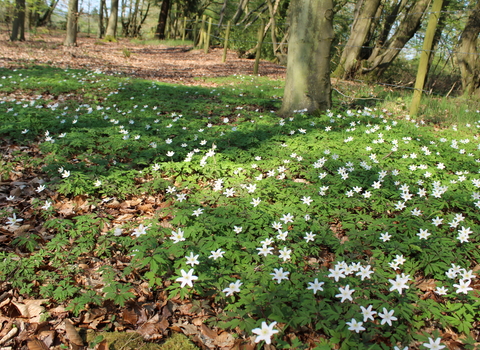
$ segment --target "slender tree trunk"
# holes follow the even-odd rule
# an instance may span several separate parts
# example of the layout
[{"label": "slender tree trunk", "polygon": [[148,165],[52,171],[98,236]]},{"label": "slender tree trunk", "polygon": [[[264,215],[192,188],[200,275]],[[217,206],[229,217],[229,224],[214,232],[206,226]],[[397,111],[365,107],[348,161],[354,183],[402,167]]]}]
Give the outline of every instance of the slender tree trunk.
[{"label": "slender tree trunk", "polygon": [[333,0],[293,0],[290,4],[290,18],[291,22],[286,81],[282,106],[280,113],[287,116],[299,110],[311,112],[318,110],[324,110],[331,107],[330,58],[330,48],[334,35],[332,22],[333,18]]},{"label": "slender tree trunk", "polygon": [[[145,21],[149,12],[150,7],[150,3],[148,0],[147,5],[147,7],[144,14],[142,14],[142,10],[141,9],[139,13],[140,21],[134,30],[134,36],[139,36],[140,34],[141,28]],[[143,4],[145,3],[142,3],[142,7],[143,9]]]},{"label": "slender tree trunk", "polygon": [[[432,47],[433,52],[437,51],[438,47],[443,31],[447,24],[447,20],[449,19],[450,13],[448,12],[442,12],[440,15],[433,40]],[[427,81],[425,84],[425,89],[427,90],[429,86],[434,87],[436,78],[434,75],[439,64],[438,62],[434,67],[433,65],[435,54],[430,54],[427,69]],[[452,0],[443,0],[443,8],[448,8]]]},{"label": "slender tree trunk", "polygon": [[25,0],[16,0],[15,3],[14,18],[10,40],[13,41],[25,41]]},{"label": "slender tree trunk", "polygon": [[415,88],[410,109],[410,115],[417,115],[425,82],[428,72],[428,65],[430,57],[434,55],[431,51],[435,35],[438,22],[441,15],[442,6],[444,0],[434,0],[429,20],[426,31],[419,64],[415,84]]},{"label": "slender tree trunk", "polygon": [[67,18],[67,28],[66,37],[64,43],[65,46],[76,46],[77,30],[78,8],[78,0],[69,0],[69,4]]},{"label": "slender tree trunk", "polygon": [[248,0],[240,0],[238,5],[237,10],[232,19],[232,24],[234,24],[234,25],[238,23],[242,15],[245,11],[245,9],[248,3]]},{"label": "slender tree trunk", "polygon": [[381,0],[362,0],[357,3],[359,7],[354,21],[349,39],[343,51],[338,66],[332,76],[345,79],[353,76],[358,68],[358,63],[360,54],[370,32],[372,24],[373,23],[375,14],[380,5]]},{"label": "slender tree trunk", "polygon": [[223,24],[223,20],[225,15],[225,13],[227,6],[228,0],[224,0],[224,2],[221,9],[219,17],[219,19],[216,31],[215,32],[215,36],[218,36],[221,30],[221,25]]},{"label": "slender tree trunk", "polygon": [[98,16],[98,38],[103,38],[104,34],[104,14],[103,9],[105,6],[105,0],[100,0]]},{"label": "slender tree trunk", "polygon": [[275,16],[278,9],[279,4],[280,0],[275,0],[275,4],[274,2],[273,4],[271,0],[267,0],[267,3],[270,15],[270,19],[269,23],[270,27],[272,44],[273,54],[276,56],[278,48],[276,33],[276,23]]},{"label": "slender tree trunk", "polygon": [[457,54],[457,58],[462,78],[463,95],[474,95],[480,97],[480,59],[477,47],[477,43],[480,32],[480,2],[477,2],[468,19],[458,44]]},{"label": "slender tree trunk", "polygon": [[119,4],[119,0],[111,0],[111,5],[110,14],[106,31],[106,37],[116,38],[117,32],[118,11]]},{"label": "slender tree trunk", "polygon": [[164,40],[165,38],[165,32],[170,4],[170,0],[163,0],[159,16],[157,28],[155,35],[155,38],[160,40]]}]

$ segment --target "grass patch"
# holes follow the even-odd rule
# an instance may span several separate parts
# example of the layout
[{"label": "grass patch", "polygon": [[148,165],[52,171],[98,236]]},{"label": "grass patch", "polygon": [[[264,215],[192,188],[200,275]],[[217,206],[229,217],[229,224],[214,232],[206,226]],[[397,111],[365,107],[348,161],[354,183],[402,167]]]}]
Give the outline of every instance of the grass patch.
[{"label": "grass patch", "polygon": [[179,46],[193,46],[193,42],[191,40],[187,40],[183,41],[178,39],[168,39],[164,40],[152,39],[130,39],[129,41],[132,43],[140,45],[160,45],[172,47]]}]

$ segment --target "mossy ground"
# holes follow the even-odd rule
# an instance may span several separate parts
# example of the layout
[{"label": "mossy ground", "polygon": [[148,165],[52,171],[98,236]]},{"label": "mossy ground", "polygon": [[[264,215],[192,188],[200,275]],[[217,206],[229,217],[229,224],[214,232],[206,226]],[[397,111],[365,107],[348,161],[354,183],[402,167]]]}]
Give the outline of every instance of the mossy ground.
[{"label": "mossy ground", "polygon": [[88,344],[94,345],[105,339],[109,350],[195,350],[199,349],[184,335],[179,333],[174,333],[161,343],[148,342],[144,340],[142,336],[134,332],[99,332],[89,331],[85,334]]}]

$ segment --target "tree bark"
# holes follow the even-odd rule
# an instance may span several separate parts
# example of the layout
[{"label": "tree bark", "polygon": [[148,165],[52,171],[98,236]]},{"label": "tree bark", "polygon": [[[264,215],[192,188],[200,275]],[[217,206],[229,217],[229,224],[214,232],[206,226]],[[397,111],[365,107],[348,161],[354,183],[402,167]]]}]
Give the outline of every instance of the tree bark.
[{"label": "tree bark", "polygon": [[480,98],[480,61],[479,54],[477,50],[477,43],[480,32],[480,2],[478,2],[468,18],[468,19],[459,41],[457,51],[457,58],[460,69],[462,79],[463,95],[474,95]]},{"label": "tree bark", "polygon": [[356,14],[349,39],[346,44],[338,65],[332,76],[345,79],[350,77],[354,74],[358,67],[359,58],[362,48],[366,42],[372,25],[375,14],[380,5],[381,0],[362,0],[357,3],[358,12]]},{"label": "tree bark", "polygon": [[49,26],[47,25],[51,24],[51,17],[59,1],[60,0],[52,0],[50,3],[50,4],[43,15],[38,18],[38,23],[37,21],[36,26]]},{"label": "tree bark", "polygon": [[117,32],[118,11],[119,5],[119,0],[111,0],[111,5],[110,14],[106,31],[106,37],[116,38]]},{"label": "tree bark", "polygon": [[239,21],[242,15],[245,11],[245,9],[248,3],[248,0],[240,0],[238,5],[237,10],[232,19],[232,24],[236,25]]},{"label": "tree bark", "polygon": [[165,38],[165,30],[167,22],[168,14],[170,7],[170,0],[163,0],[159,16],[157,28],[155,35],[155,39],[164,40]]},{"label": "tree bark", "polygon": [[77,29],[78,9],[78,0],[69,0],[69,4],[67,18],[67,28],[66,37],[64,43],[65,46],[76,46]]},{"label": "tree bark", "polygon": [[366,66],[362,69],[362,73],[371,73],[380,76],[398,55],[407,42],[413,37],[420,27],[425,12],[429,5],[431,0],[416,0],[412,6],[407,9],[403,19],[399,25],[397,30],[393,36],[386,43],[383,48],[373,52],[366,62]]},{"label": "tree bark", "polygon": [[442,6],[444,0],[434,0],[433,3],[429,21],[427,26],[418,69],[415,84],[415,88],[410,108],[410,115],[417,115],[425,82],[428,72],[428,66],[430,57],[435,55],[431,51],[436,31],[437,24],[441,15]]},{"label": "tree bark", "polygon": [[99,38],[103,38],[104,34],[104,14],[103,9],[105,6],[105,0],[100,0],[98,15],[98,32],[97,37]]},{"label": "tree bark", "polygon": [[[280,1],[281,0],[275,0],[275,4],[274,2],[273,4],[271,0],[267,0],[267,3],[270,15],[270,21],[269,21],[271,36],[273,53],[275,57],[277,54],[278,46],[276,32],[276,23],[275,16],[277,12]],[[264,35],[266,34],[265,32]]]},{"label": "tree bark", "polygon": [[225,14],[227,8],[228,0],[224,0],[224,2],[220,11],[218,25],[217,24],[217,29],[215,33],[215,34],[217,37],[220,31],[221,27],[221,26],[223,23],[223,21]]},{"label": "tree bark", "polygon": [[16,0],[15,2],[14,19],[12,27],[12,31],[10,39],[12,41],[25,41],[25,0]]},{"label": "tree bark", "polygon": [[330,48],[334,35],[332,22],[333,18],[333,0],[293,0],[290,4],[290,36],[287,63],[287,69],[283,103],[280,113],[284,115],[290,115],[300,110],[311,112],[328,109],[331,105],[330,60]]}]

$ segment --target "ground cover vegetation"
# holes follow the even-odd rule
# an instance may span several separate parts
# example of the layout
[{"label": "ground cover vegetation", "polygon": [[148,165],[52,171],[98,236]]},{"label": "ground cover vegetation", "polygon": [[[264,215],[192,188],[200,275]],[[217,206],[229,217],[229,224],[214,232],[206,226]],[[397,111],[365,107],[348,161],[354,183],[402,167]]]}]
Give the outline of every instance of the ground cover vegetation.
[{"label": "ground cover vegetation", "polygon": [[[236,348],[319,349],[475,349],[480,342],[479,216],[480,199],[479,146],[480,111],[462,110],[461,118],[446,124],[435,118],[411,118],[403,112],[364,106],[348,106],[313,116],[300,111],[290,118],[279,118],[275,112],[281,105],[282,82],[263,77],[235,76],[208,80],[214,87],[175,85],[92,71],[34,66],[12,70],[0,69],[0,132],[2,136],[0,230],[1,318],[16,317],[2,332],[16,348],[42,346],[87,345],[71,327],[72,323],[96,330],[135,330],[148,340],[159,340],[173,330],[194,336],[197,343],[209,348]],[[99,348],[102,338],[90,342],[90,348]],[[44,328],[55,329],[45,337]],[[13,340],[6,335],[19,332]]]}]

